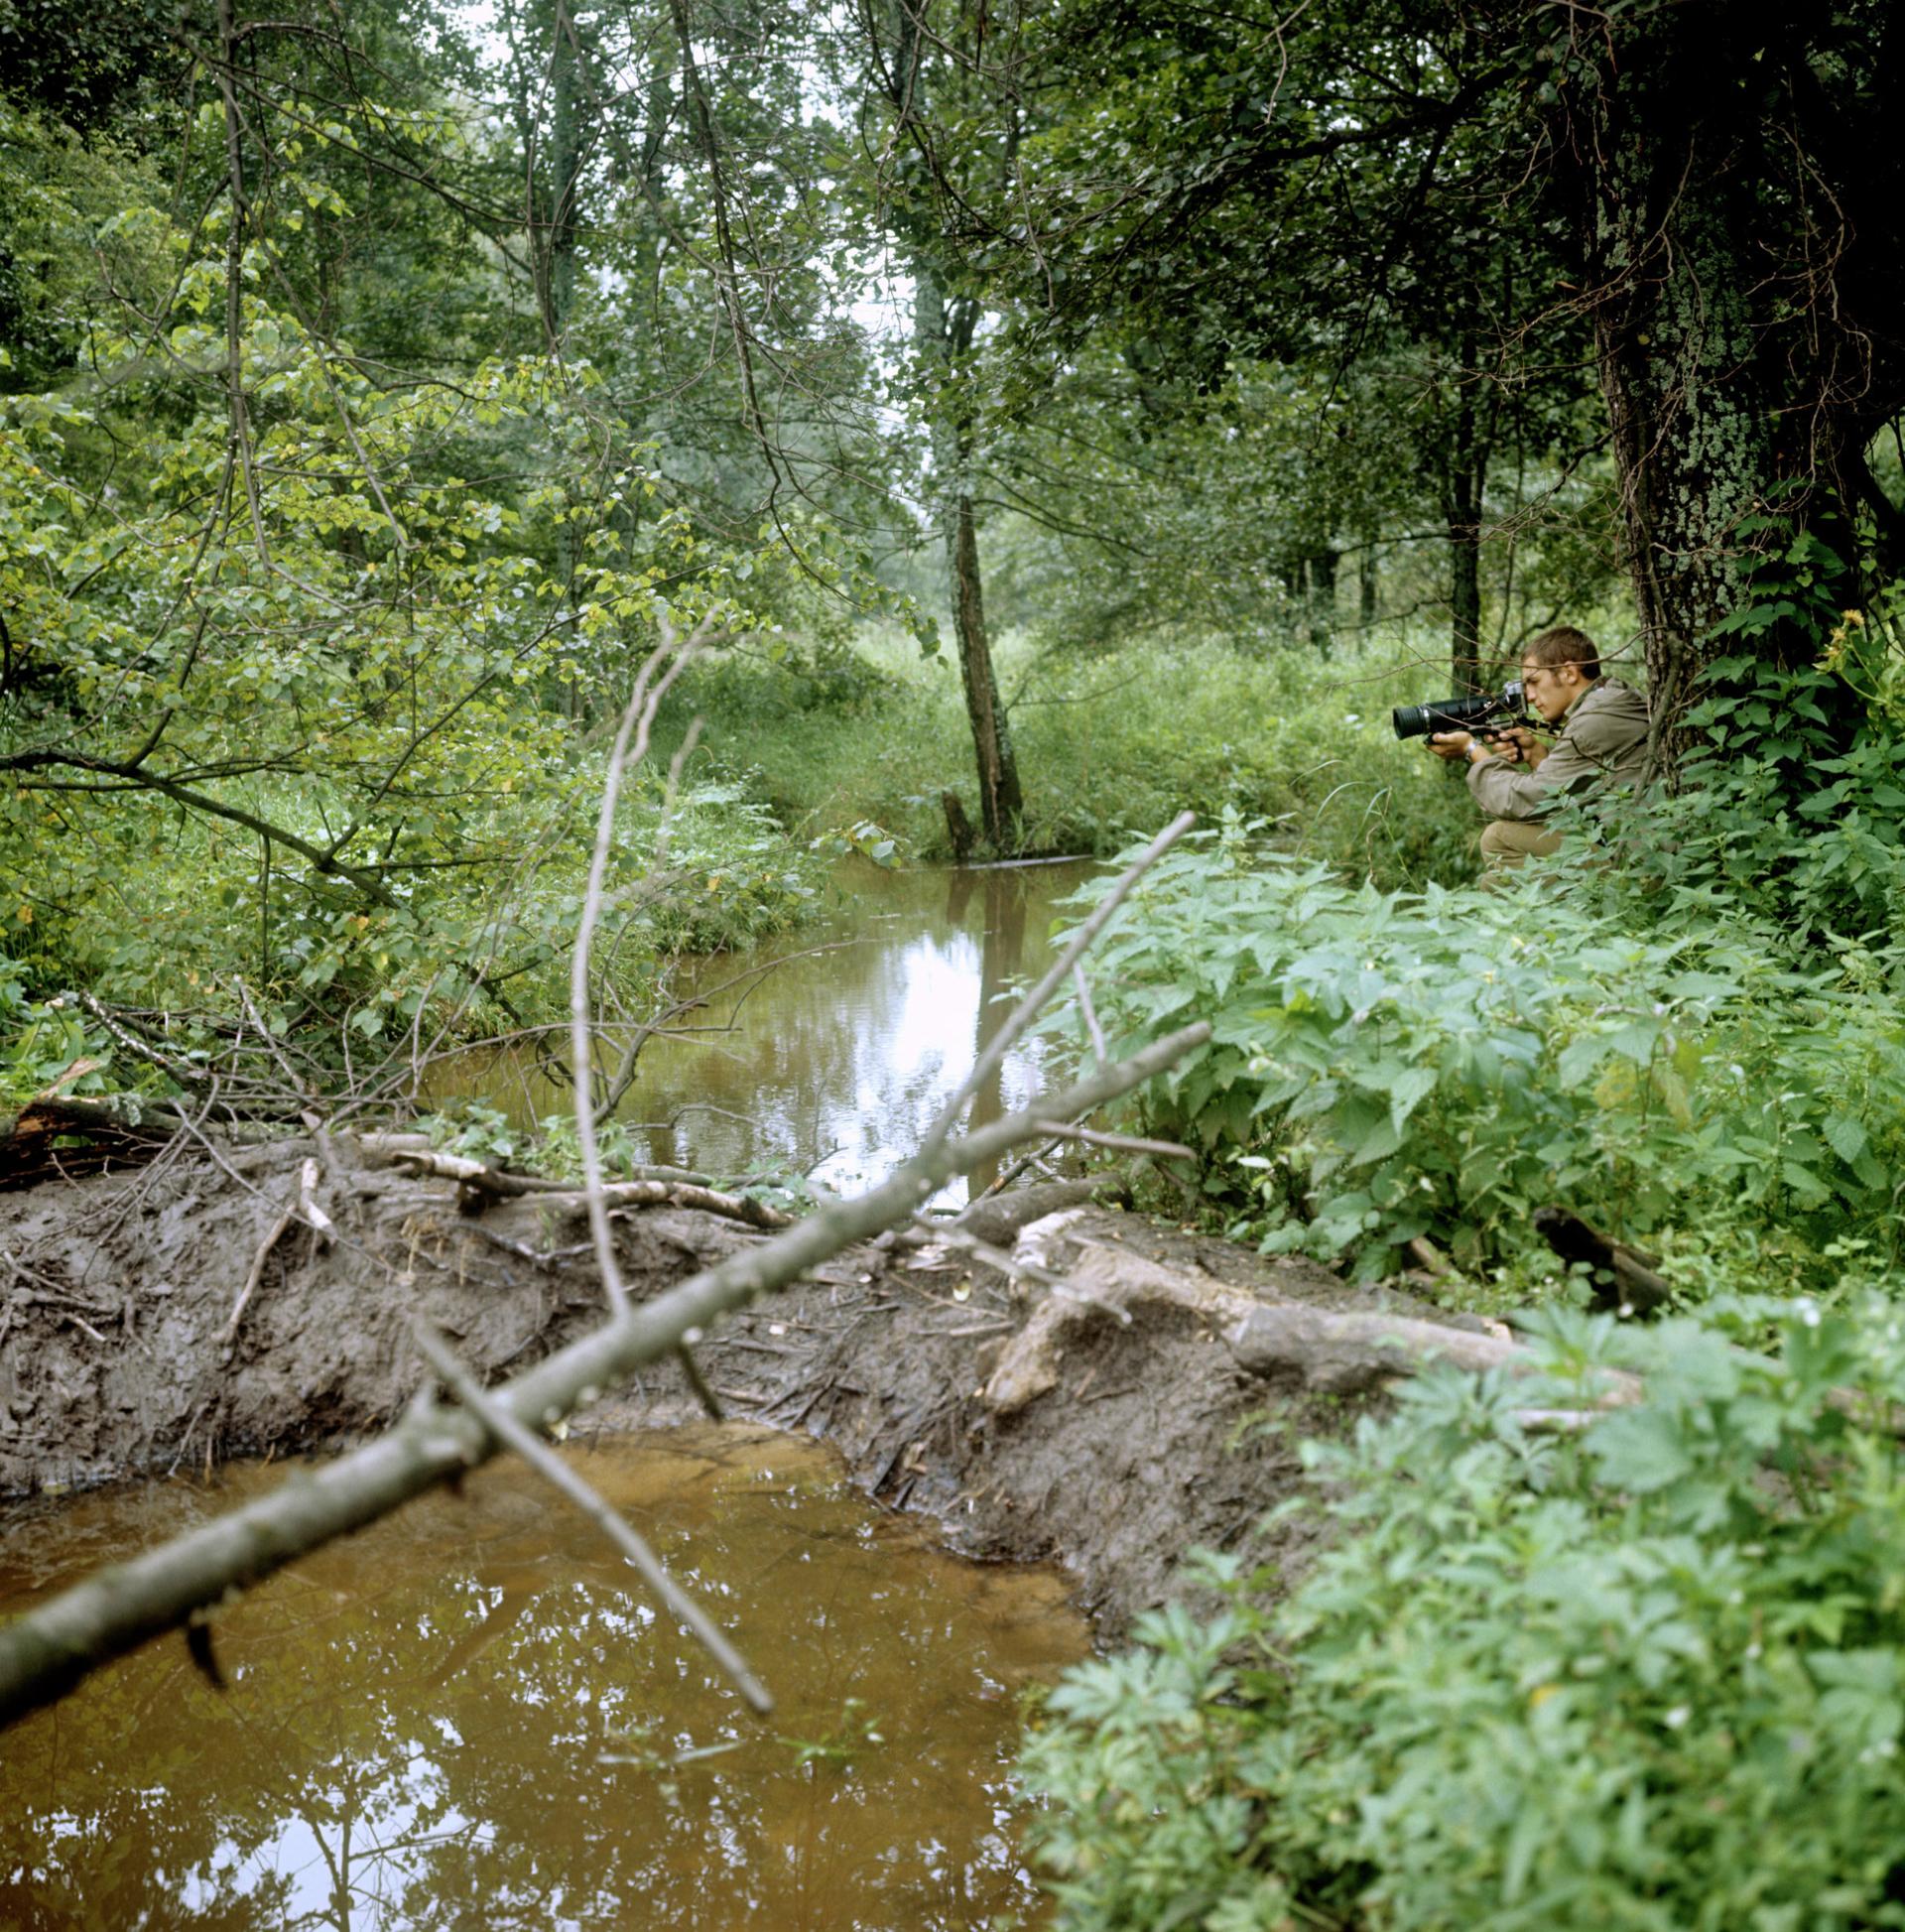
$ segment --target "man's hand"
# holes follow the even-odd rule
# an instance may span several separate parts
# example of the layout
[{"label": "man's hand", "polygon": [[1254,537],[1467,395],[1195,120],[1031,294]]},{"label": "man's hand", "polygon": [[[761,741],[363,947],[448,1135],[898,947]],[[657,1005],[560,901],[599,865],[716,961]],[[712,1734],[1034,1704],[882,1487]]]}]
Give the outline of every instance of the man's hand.
[{"label": "man's hand", "polygon": [[1516,762],[1525,763],[1531,770],[1539,765],[1549,748],[1528,726],[1515,725],[1506,727],[1496,735],[1498,755]]},{"label": "man's hand", "polygon": [[1488,744],[1466,731],[1452,731],[1433,734],[1429,739],[1429,748],[1445,760],[1473,762],[1477,756],[1484,758],[1495,756],[1494,751]]}]

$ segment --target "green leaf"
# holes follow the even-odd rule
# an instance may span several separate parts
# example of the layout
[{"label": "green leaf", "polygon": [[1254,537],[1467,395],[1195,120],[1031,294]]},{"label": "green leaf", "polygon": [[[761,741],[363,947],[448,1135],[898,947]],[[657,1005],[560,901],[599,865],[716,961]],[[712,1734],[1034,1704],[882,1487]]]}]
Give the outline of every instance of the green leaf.
[{"label": "green leaf", "polygon": [[1695,1465],[1685,1445],[1677,1419],[1651,1405],[1621,1412],[1596,1425],[1588,1439],[1588,1448],[1599,1467],[1600,1480],[1621,1490],[1643,1494],[1666,1487],[1691,1473]]}]

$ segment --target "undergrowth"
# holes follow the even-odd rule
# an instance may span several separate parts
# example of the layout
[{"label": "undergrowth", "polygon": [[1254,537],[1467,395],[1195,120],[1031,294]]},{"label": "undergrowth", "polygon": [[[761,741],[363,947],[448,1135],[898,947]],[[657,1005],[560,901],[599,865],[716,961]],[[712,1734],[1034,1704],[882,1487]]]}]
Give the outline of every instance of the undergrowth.
[{"label": "undergrowth", "polygon": [[[1279,841],[1389,885],[1429,876],[1453,882],[1472,876],[1472,808],[1460,781],[1416,744],[1397,743],[1387,716],[1391,705],[1442,695],[1449,675],[1438,646],[1411,638],[1328,660],[1296,646],[1183,640],[1095,658],[1036,649],[1025,637],[1002,638],[997,654],[1026,800],[1024,850],[1108,856],[1188,807],[1209,820],[1229,809],[1274,824]],[[957,792],[970,819],[978,821],[970,738],[954,666],[869,629],[847,645],[806,658],[734,654],[694,667],[674,693],[659,737],[672,749],[696,715],[702,720],[700,761],[745,784],[802,837],[837,834],[871,823],[895,837],[909,858],[950,857],[942,791]]]},{"label": "undergrowth", "polygon": [[[1484,891],[1363,885],[1279,849],[1240,815],[1166,858],[1094,960],[1098,1008],[1126,1049],[1197,1014],[1213,1022],[1212,1043],[1151,1091],[1149,1122],[1202,1149],[1206,1203],[1234,1233],[1389,1274],[1419,1234],[1453,1252],[1466,1275],[1437,1292],[1519,1307],[1539,1358],[1536,1376],[1425,1374],[1342,1450],[1307,1446],[1334,1538],[1296,1589],[1207,1556],[1231,1602],[1213,1621],[1171,1609],[1142,1626],[1132,1652],[1070,1672],[1024,1755],[1037,1847],[1068,1932],[1295,1932],[1295,1928],[1812,1932],[1905,1925],[1905,1796],[1896,1769],[1905,1723],[1905,1355],[1900,1174],[1905,1171],[1905,717],[1898,663],[1873,643],[1891,614],[1812,536],[1770,551],[1726,636],[1783,635],[1776,663],[1755,643],[1711,666],[1677,795],[1570,815],[1563,858]],[[1546,1202],[1656,1250],[1681,1312],[1654,1327],[1584,1315],[1530,1227]],[[1632,1407],[1603,1405],[1605,1365],[1644,1376]]]},{"label": "undergrowth", "polygon": [[[1905,1787],[1897,1773],[1905,1714],[1905,1475],[1891,1418],[1905,1395],[1905,1329],[1891,1300],[1873,1297],[1833,1313],[1812,1304],[1741,1305],[1639,1336],[1604,1319],[1558,1321],[1540,1344],[1547,1378],[1428,1376],[1403,1389],[1391,1419],[1364,1421],[1346,1448],[1308,1447],[1338,1535],[1305,1581],[1276,1609],[1233,1559],[1206,1559],[1231,1603],[1210,1622],[1174,1608],[1146,1619],[1131,1651],[1069,1672],[1023,1756],[1037,1853],[1072,1932],[1198,1926],[1206,1932],[1296,1932],[1296,1928],[1518,1932],[1838,1932],[1905,1924]],[[1571,1438],[1533,1434],[1521,1418],[1531,1405],[1580,1406],[1607,1361],[1647,1367],[1647,1400]],[[1776,1355],[1742,1353],[1730,1336],[1760,1326],[1778,1315]]]}]

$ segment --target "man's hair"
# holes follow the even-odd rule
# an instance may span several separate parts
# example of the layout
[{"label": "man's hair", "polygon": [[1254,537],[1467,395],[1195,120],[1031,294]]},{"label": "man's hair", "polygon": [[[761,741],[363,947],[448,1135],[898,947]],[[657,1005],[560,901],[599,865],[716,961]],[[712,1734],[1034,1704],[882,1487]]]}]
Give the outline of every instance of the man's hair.
[{"label": "man's hair", "polygon": [[1586,632],[1571,626],[1557,626],[1540,633],[1525,648],[1523,656],[1544,669],[1554,669],[1566,664],[1577,665],[1585,681],[1591,682],[1601,676],[1597,648]]}]

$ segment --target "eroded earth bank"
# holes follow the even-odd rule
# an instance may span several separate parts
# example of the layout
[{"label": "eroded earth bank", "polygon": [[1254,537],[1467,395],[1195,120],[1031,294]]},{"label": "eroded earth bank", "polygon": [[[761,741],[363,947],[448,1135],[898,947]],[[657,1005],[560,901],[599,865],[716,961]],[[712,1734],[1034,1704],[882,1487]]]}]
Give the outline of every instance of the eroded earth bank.
[{"label": "eroded earth bank", "polygon": [[[1016,1276],[925,1236],[855,1248],[705,1336],[695,1353],[727,1415],[826,1438],[871,1496],[939,1518],[955,1548],[976,1557],[1060,1561],[1106,1638],[1170,1595],[1184,1552],[1199,1544],[1298,1562],[1310,1531],[1300,1517],[1265,1533],[1262,1515],[1306,1480],[1295,1451],[1302,1436],[1337,1430],[1381,1380],[1381,1360],[1289,1338],[1317,1311],[1434,1318],[1454,1339],[1474,1325],[1387,1294],[1351,1288],[1315,1263],[1269,1259],[1152,1223],[1068,1182],[1001,1195],[966,1213],[965,1226],[1021,1265]],[[597,1322],[602,1299],[580,1206],[560,1194],[493,1200],[342,1136],[248,1145],[176,1144],[142,1166],[17,1185],[0,1203],[0,1488],[16,1512],[48,1507],[59,1490],[246,1456],[320,1453],[359,1438],[396,1415],[423,1377],[410,1327],[421,1313],[490,1381],[518,1372]],[[647,1298],[767,1233],[732,1215],[668,1200],[615,1215],[616,1237],[632,1296]],[[574,1431],[650,1426],[699,1415],[699,1400],[670,1359],[575,1419]],[[313,1174],[331,1238],[284,1214]]]}]

